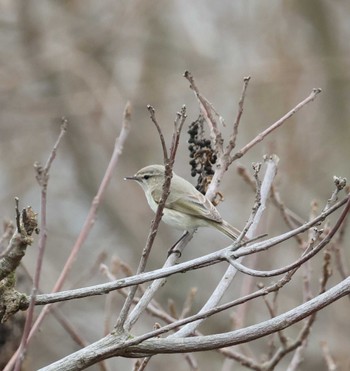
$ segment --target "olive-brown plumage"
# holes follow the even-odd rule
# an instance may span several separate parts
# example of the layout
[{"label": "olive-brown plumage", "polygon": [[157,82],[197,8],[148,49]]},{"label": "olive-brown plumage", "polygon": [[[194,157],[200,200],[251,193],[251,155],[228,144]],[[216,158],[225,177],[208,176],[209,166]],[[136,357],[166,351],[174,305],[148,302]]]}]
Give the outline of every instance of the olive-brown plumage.
[{"label": "olive-brown plumage", "polygon": [[[223,220],[218,211],[208,198],[202,194],[189,182],[173,172],[170,187],[170,192],[165,204],[162,220],[166,223],[180,229],[190,231],[200,227],[211,227],[215,228],[230,238],[234,240],[238,237],[239,231]],[[145,193],[149,205],[155,213],[162,195],[165,169],[163,165],[150,165],[141,169],[133,176],[124,178],[134,180],[141,186]]]}]

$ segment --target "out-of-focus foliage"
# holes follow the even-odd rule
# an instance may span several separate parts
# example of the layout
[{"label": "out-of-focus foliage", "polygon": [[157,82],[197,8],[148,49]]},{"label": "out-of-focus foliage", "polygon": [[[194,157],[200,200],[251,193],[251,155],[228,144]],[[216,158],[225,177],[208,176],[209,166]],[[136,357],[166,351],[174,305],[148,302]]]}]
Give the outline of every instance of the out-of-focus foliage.
[{"label": "out-of-focus foliage", "polygon": [[[66,287],[73,287],[83,276],[85,285],[107,280],[96,271],[88,272],[102,251],[108,252],[107,264],[114,253],[135,269],[152,217],[142,193],[136,185],[123,183],[123,177],[146,165],[163,161],[158,135],[148,116],[146,104],[152,104],[168,141],[176,111],[185,103],[188,108],[188,124],[198,117],[198,105],[182,74],[187,69],[193,73],[201,90],[226,120],[228,134],[235,116],[243,77],[251,75],[238,144],[239,148],[309,94],[313,87],[321,87],[323,92],[316,102],[306,108],[242,159],[241,163],[248,167],[252,161],[262,161],[262,154],[274,152],[281,158],[278,183],[283,201],[304,218],[308,219],[310,202],[316,198],[323,205],[332,190],[332,175],[349,176],[349,91],[350,29],[348,19],[350,4],[345,1],[254,1],[250,0],[220,1],[84,1],[0,0],[0,154],[1,216],[14,218],[13,197],[19,196],[23,205],[31,204],[38,211],[40,192],[34,177],[33,161],[45,161],[59,132],[60,116],[68,117],[69,128],[51,172],[48,201],[48,243],[41,288],[45,293],[51,289],[73,244],[105,169],[121,124],[122,112],[128,99],[133,105],[132,129],[114,178],[101,208],[95,229],[78,258]],[[345,299],[318,315],[302,370],[325,369],[318,340],[327,340],[332,354],[341,365],[349,365],[349,302]],[[72,351],[78,347],[54,319],[49,318],[29,348],[29,360],[33,370]],[[66,303],[61,309],[87,341],[94,341],[104,333],[105,297]],[[254,196],[237,174],[233,165],[222,186],[226,201],[219,207],[225,219],[241,228],[249,215]],[[158,298],[164,303],[172,296],[180,305],[185,299],[183,287],[198,286],[197,308],[205,297],[200,272],[176,278]],[[189,258],[222,246],[228,241],[209,231],[200,231],[191,243],[184,258]],[[150,269],[157,267],[166,259],[166,251],[179,234],[162,225],[152,256]],[[185,129],[175,167],[180,176],[191,178]],[[286,252],[276,251],[275,260],[259,261],[258,266],[265,269],[279,266],[296,257],[298,252],[292,244]],[[285,229],[278,212],[271,207],[265,229],[272,235]],[[281,304],[281,310],[289,308],[302,300],[300,285],[290,288],[290,297]],[[180,356],[160,356],[151,361],[149,369],[154,370],[178,361]],[[217,369],[223,360],[218,356],[210,359],[204,354],[198,356],[201,369]],[[250,324],[268,316],[266,308],[262,305],[250,310],[245,323]],[[26,254],[25,263],[32,273],[37,252],[35,246]],[[225,267],[214,268],[206,287],[215,286]],[[111,360],[112,368],[129,365],[130,360]],[[221,318],[220,327],[224,332],[231,328],[228,318]],[[116,295],[113,307],[114,318],[120,307],[121,299]],[[265,343],[257,343],[257,355],[264,351]],[[239,284],[231,290],[234,297],[240,295]],[[150,326],[154,322],[145,319],[144,326]]]}]

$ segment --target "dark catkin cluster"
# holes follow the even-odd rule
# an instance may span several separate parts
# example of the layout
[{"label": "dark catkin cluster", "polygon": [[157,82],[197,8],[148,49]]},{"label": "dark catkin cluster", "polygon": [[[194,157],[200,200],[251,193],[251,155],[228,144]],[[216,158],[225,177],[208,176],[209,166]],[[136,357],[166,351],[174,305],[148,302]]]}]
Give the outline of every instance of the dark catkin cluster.
[{"label": "dark catkin cluster", "polygon": [[188,147],[190,154],[191,176],[194,177],[198,176],[196,188],[198,190],[203,194],[205,194],[210,183],[214,173],[213,166],[216,163],[217,157],[213,148],[212,147],[210,139],[205,138],[204,125],[204,118],[200,115],[197,120],[191,123],[188,131],[189,137],[188,141],[189,145]]}]

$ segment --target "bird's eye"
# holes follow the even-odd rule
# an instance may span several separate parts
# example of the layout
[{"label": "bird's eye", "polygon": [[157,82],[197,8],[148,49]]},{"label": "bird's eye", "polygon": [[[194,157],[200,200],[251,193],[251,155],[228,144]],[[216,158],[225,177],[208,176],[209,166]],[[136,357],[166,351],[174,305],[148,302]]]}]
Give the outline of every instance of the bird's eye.
[{"label": "bird's eye", "polygon": [[146,180],[150,178],[150,176],[148,175],[144,175],[144,179]]}]

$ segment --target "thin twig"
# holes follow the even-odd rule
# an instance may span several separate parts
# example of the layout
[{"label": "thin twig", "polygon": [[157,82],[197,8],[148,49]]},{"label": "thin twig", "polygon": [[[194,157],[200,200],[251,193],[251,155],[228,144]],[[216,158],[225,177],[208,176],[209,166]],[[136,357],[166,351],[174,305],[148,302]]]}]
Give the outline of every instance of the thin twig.
[{"label": "thin twig", "polygon": [[185,318],[190,312],[192,308],[195,297],[197,292],[197,288],[193,288],[195,287],[191,288],[187,295],[186,299],[183,305],[183,308],[179,317],[180,318]]},{"label": "thin twig", "polygon": [[305,262],[309,260],[314,256],[329,243],[342,224],[350,210],[350,199],[349,197],[347,204],[343,210],[335,225],[318,245],[309,252],[302,255],[302,257],[293,263],[281,268],[269,271],[260,271],[248,268],[237,262],[229,256],[227,258],[231,265],[243,273],[259,277],[270,277],[282,274],[300,266]]},{"label": "thin twig", "polygon": [[17,228],[14,232],[3,255],[0,259],[0,281],[15,272],[25,254],[27,247],[33,243],[33,239],[31,235],[33,231],[37,226],[37,215],[30,206],[19,212],[18,207],[19,198],[15,198],[16,202],[15,211],[16,209]]},{"label": "thin twig", "polygon": [[[276,184],[275,186],[274,184],[271,190],[271,198],[274,205],[279,209],[286,224],[290,229],[292,229],[299,225],[303,224],[304,221],[293,212],[285,206],[285,205],[282,201],[279,193],[276,188]],[[303,240],[301,236],[298,235],[294,237],[301,248],[303,245]]]},{"label": "thin twig", "polygon": [[244,102],[249,82],[251,78],[248,76],[249,77],[244,77],[243,82],[244,82],[240,99],[238,103],[238,111],[236,119],[233,125],[233,131],[231,136],[229,140],[229,143],[225,150],[225,153],[230,154],[233,148],[235,147],[238,134],[238,129],[243,112]]},{"label": "thin twig", "polygon": [[133,371],[141,371],[145,370],[148,364],[151,359],[151,357],[146,357],[141,360],[137,360],[134,367]]},{"label": "thin twig", "polygon": [[[114,168],[117,164],[130,129],[130,124],[131,106],[128,101],[124,111],[122,127],[120,135],[116,140],[114,150],[111,159],[101,183],[98,191],[92,202],[90,209],[82,229],[76,241],[57,281],[53,288],[52,292],[56,292],[61,289],[83,244],[86,240],[95,222],[98,208],[104,195],[111,178],[112,178]],[[43,320],[50,311],[50,305],[46,305],[43,309],[34,323],[28,336],[27,342],[30,340],[39,327]],[[10,371],[13,365],[13,361],[19,352],[16,352],[7,365],[4,371]],[[49,160],[49,166],[51,163]]]},{"label": "thin twig", "polygon": [[241,242],[243,238],[251,227],[254,222],[257,213],[261,205],[261,181],[259,178],[259,173],[261,169],[261,163],[257,163],[252,166],[254,171],[255,187],[255,201],[249,218],[240,235],[237,240]]},{"label": "thin twig", "polygon": [[216,152],[218,153],[219,157],[223,154],[223,140],[222,135],[218,127],[218,125],[212,113],[212,112],[216,113],[216,112],[206,98],[203,97],[198,88],[191,73],[189,71],[185,71],[184,76],[190,83],[190,87],[194,92],[198,100],[202,114],[208,124],[210,130],[210,134],[215,147]]},{"label": "thin twig", "polygon": [[[283,277],[278,283],[274,284],[267,288],[264,288],[254,293],[249,295],[245,298],[240,298],[234,301],[221,306],[214,309],[206,313],[202,313],[200,316],[196,315],[186,319],[178,321],[169,326],[166,326],[160,329],[146,335],[141,335],[141,338],[135,339],[131,342],[137,342],[145,340],[145,336],[148,338],[151,336],[158,336],[165,331],[170,331],[173,327],[182,325],[190,321],[204,316],[204,317],[217,312],[217,310],[224,310],[228,308],[243,302],[246,300],[250,300],[254,298],[262,295],[266,295],[268,292],[272,292],[278,290],[290,280],[291,276],[295,273],[296,269],[287,273],[285,277]],[[345,291],[341,294],[344,295],[348,293]],[[340,286],[344,286],[341,283]]]},{"label": "thin twig", "polygon": [[321,341],[320,344],[322,350],[323,356],[327,365],[327,367],[328,371],[334,371],[338,370],[338,367],[331,354],[329,348],[327,341]]},{"label": "thin twig", "polygon": [[[154,317],[167,323],[173,323],[176,319],[176,317],[174,317],[169,314],[163,309],[159,306],[161,305],[154,300],[149,304],[145,310],[151,315]],[[116,280],[116,276],[115,278],[114,275],[110,273],[108,269],[105,265],[101,265],[101,271],[107,276],[110,281],[112,281]],[[128,296],[128,292],[127,290],[122,288],[116,292],[126,298]],[[137,304],[140,300],[140,298],[135,296],[132,303]],[[106,335],[109,331],[109,329],[106,333]]]},{"label": "thin twig", "polygon": [[[141,274],[137,276],[126,277],[112,282],[96,285],[89,287],[81,288],[48,294],[38,295],[36,298],[36,305],[44,305],[66,300],[77,299],[107,293],[111,291],[155,280],[163,283],[162,279],[176,273],[184,272],[202,267],[219,263],[221,261],[226,260],[226,256],[229,251],[237,257],[252,254],[259,251],[264,251],[285,241],[292,237],[298,233],[302,233],[323,220],[345,204],[350,201],[350,195],[348,197],[340,201],[328,210],[313,220],[291,231],[289,231],[281,235],[262,242],[256,243],[248,247],[240,249],[232,253],[232,244],[225,248],[186,262],[180,263],[175,266],[173,261],[159,269]],[[171,254],[167,261],[176,254]],[[148,287],[147,291],[151,290]]]},{"label": "thin twig", "polygon": [[163,154],[163,158],[166,159],[167,159],[168,155],[168,153],[165,141],[164,136],[156,118],[155,114],[155,110],[153,106],[149,105],[147,105],[147,108],[150,114],[150,117],[156,128],[158,132],[162,147]]},{"label": "thin twig", "polygon": [[[216,192],[214,191],[217,189],[225,171],[227,170],[231,163],[240,158],[244,155],[253,147],[258,143],[262,141],[267,135],[278,128],[287,121],[287,120],[308,103],[314,100],[321,91],[321,89],[313,89],[312,93],[306,98],[281,118],[271,125],[257,136],[234,155],[226,154],[226,156],[219,156],[218,160],[217,162],[218,166],[213,177],[211,182],[208,188],[206,195],[211,199],[215,196]],[[221,146],[222,149],[222,143]]]},{"label": "thin twig", "polygon": [[31,296],[29,307],[27,311],[26,320],[20,345],[18,349],[18,353],[15,367],[15,371],[19,371],[21,369],[21,365],[24,358],[28,342],[28,338],[32,324],[34,314],[35,298],[39,287],[43,261],[46,246],[47,234],[47,220],[46,216],[47,202],[47,191],[49,176],[49,170],[55,158],[58,147],[67,130],[67,121],[64,117],[62,121],[60,133],[56,142],[51,152],[44,168],[37,164],[34,165],[37,172],[36,177],[41,188],[41,213],[40,234],[38,246],[38,254],[35,271]]},{"label": "thin twig", "polygon": [[297,112],[307,104],[313,101],[320,92],[321,94],[321,89],[317,88],[314,88],[310,95],[292,109],[282,117],[258,135],[251,141],[247,144],[239,151],[234,155],[230,158],[230,163],[242,157],[246,153],[254,146],[258,143],[262,141],[265,137],[273,131],[280,127],[283,123]]},{"label": "thin twig", "polygon": [[[273,299],[274,299],[272,303],[270,303],[270,302],[266,296],[263,297],[264,302],[267,308],[271,318],[272,318],[276,317],[277,313],[277,308],[276,303],[277,303],[275,299],[277,296],[278,291],[276,291]],[[277,330],[278,337],[283,347],[286,347],[288,341],[282,330],[278,331]]]},{"label": "thin twig", "polygon": [[[274,205],[280,210],[285,221],[287,226],[291,229],[293,229],[301,225],[305,222],[302,218],[289,208],[284,205],[274,183],[271,189],[271,199]],[[248,172],[247,168],[241,164],[237,164],[237,172],[243,179],[252,189],[255,193],[255,183],[253,179]],[[302,244],[302,238],[300,242]]]},{"label": "thin twig", "polygon": [[229,359],[235,360],[237,362],[241,365],[246,367],[252,370],[259,371],[261,371],[261,365],[260,361],[259,363],[255,361],[251,358],[234,351],[232,348],[221,348],[223,349],[218,349],[218,352],[222,354]]},{"label": "thin twig", "polygon": [[[152,279],[146,281],[153,281],[147,289],[142,297],[129,316],[128,321],[131,324],[128,326],[132,326],[146,309],[151,301],[152,301],[155,294],[164,284],[168,275],[157,275]],[[170,254],[160,271],[169,270],[177,270],[178,265],[174,266],[178,259],[178,254]],[[174,248],[181,253],[184,248],[193,237],[193,232],[190,233],[186,232],[184,236]],[[148,273],[145,274],[148,275]]]},{"label": "thin twig", "polygon": [[[56,305],[51,307],[52,314],[53,316],[61,325],[76,343],[81,347],[86,346],[87,342],[83,340],[75,329],[74,329],[72,324],[68,321],[66,317],[65,318],[59,309],[59,305]],[[33,284],[33,278],[28,270],[24,264],[22,264],[21,267],[30,283]],[[42,294],[41,290],[39,288],[38,293],[38,294]]]},{"label": "thin twig", "polygon": [[350,276],[348,278],[321,294],[307,302],[300,305],[272,319],[267,320],[262,323],[250,326],[240,330],[233,331],[212,335],[202,336],[201,338],[191,337],[187,337],[179,339],[169,338],[159,338],[149,339],[149,337],[158,336],[162,329],[153,331],[147,334],[127,339],[123,341],[113,334],[109,335],[85,348],[74,353],[40,370],[43,371],[48,371],[72,367],[79,362],[84,362],[84,367],[90,366],[103,359],[121,355],[131,357],[149,356],[157,354],[212,350],[215,349],[247,342],[257,339],[275,332],[279,330],[287,328],[329,305],[350,293]]},{"label": "thin twig", "polygon": [[[288,367],[287,371],[296,371],[301,363],[302,361],[302,355],[307,345],[307,340],[309,335],[311,331],[312,326],[316,318],[317,312],[314,312],[305,322],[303,327],[296,339],[283,344],[276,352],[274,356],[264,365],[266,369],[273,370],[275,367],[285,355],[295,350],[293,358]],[[330,256],[327,252],[324,257],[324,262],[322,271],[322,275],[320,283],[319,295],[326,292],[326,285],[331,275],[330,264]],[[311,298],[308,298],[307,301],[311,300]]]},{"label": "thin twig", "polygon": [[[234,278],[237,272],[237,270],[231,266],[229,266],[222,278],[206,302],[198,313],[199,314],[206,311],[211,308],[217,306],[224,294],[226,292]],[[260,205],[258,209],[255,213],[256,220],[261,220],[262,212],[259,212],[260,209],[265,210],[265,203],[267,200],[269,192],[269,187],[272,183],[273,180],[276,173],[276,168],[277,164],[274,159],[267,162],[267,168],[262,185],[261,189],[265,190],[261,194]],[[191,334],[201,324],[202,320],[198,320],[198,321],[190,323],[182,328],[175,334],[170,337],[179,337]],[[256,232],[258,226],[258,222],[255,222],[255,217],[247,233],[248,238],[253,237]]]},{"label": "thin twig", "polygon": [[[148,108],[151,113],[151,118],[157,129],[161,140],[163,150],[165,170],[164,179],[164,183],[162,189],[162,195],[158,205],[155,217],[152,223],[151,227],[136,273],[136,275],[144,272],[158,229],[163,213],[166,201],[169,195],[172,176],[172,171],[179,142],[182,127],[186,118],[186,106],[182,107],[181,113],[178,113],[174,125],[174,130],[169,154],[168,155],[163,135],[160,127],[155,118],[155,112],[152,106],[148,106]],[[120,333],[124,331],[128,332],[131,328],[132,324],[136,321],[136,317],[133,317],[133,322],[127,319],[135,295],[138,287],[137,284],[131,288],[128,296],[122,308],[115,327],[116,331]]]}]

